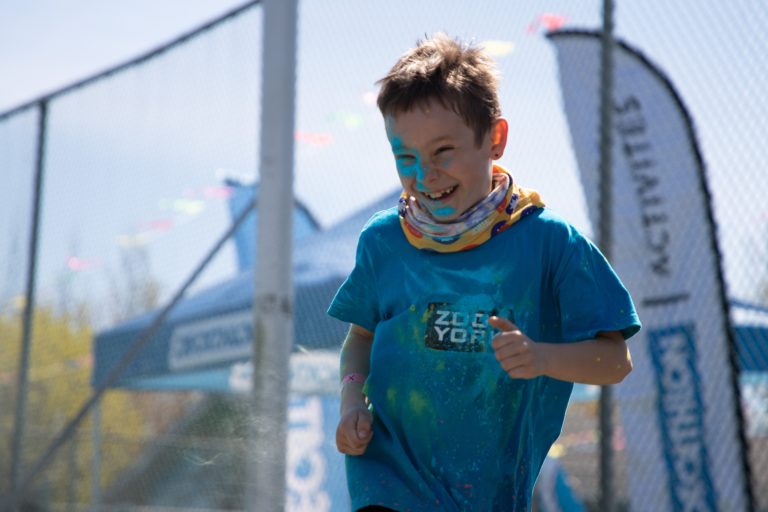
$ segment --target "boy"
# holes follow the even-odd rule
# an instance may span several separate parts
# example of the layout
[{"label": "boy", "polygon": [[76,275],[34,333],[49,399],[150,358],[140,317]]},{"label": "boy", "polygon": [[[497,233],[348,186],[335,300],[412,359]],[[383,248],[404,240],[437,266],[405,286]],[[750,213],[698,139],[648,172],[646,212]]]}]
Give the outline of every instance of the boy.
[{"label": "boy", "polygon": [[355,268],[333,299],[328,314],[352,324],[341,352],[342,397],[336,447],[347,456],[347,475],[353,510],[444,511],[522,511],[530,509],[532,489],[545,456],[560,432],[573,382],[600,384],[619,383],[632,369],[625,340],[641,328],[629,295],[600,252],[564,220],[545,208],[537,192],[519,187],[508,172],[492,162],[504,155],[508,126],[498,107],[496,71],[491,60],[480,50],[439,34],[422,42],[401,57],[381,83],[378,100],[404,192],[399,207],[375,214],[360,234]]}]

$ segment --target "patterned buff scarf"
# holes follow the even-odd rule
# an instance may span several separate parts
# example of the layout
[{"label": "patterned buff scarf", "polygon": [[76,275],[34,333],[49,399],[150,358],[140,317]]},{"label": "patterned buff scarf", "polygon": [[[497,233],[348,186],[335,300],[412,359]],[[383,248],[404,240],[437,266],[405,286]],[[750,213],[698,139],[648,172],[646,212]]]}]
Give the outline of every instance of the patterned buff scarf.
[{"label": "patterned buff scarf", "polygon": [[416,198],[403,193],[399,201],[399,216],[404,235],[415,248],[444,253],[465,251],[478,246],[509,227],[527,215],[544,206],[543,202],[538,192],[518,186],[507,171],[499,166],[493,165],[493,189],[487,197],[450,223],[438,223],[419,204]]}]

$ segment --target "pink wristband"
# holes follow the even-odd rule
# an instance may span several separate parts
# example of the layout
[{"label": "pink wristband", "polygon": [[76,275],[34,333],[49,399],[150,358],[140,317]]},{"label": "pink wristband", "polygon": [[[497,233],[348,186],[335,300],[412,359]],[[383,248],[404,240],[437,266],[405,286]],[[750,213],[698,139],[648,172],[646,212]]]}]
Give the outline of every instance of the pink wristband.
[{"label": "pink wristband", "polygon": [[357,373],[351,373],[344,376],[341,381],[340,386],[342,390],[347,384],[351,382],[355,382],[364,383],[366,379],[364,375]]}]

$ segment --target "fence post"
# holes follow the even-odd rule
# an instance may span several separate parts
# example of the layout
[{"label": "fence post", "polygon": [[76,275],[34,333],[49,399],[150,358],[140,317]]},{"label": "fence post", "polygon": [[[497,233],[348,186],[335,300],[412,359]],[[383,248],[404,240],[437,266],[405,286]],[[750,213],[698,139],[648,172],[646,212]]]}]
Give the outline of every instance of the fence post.
[{"label": "fence post", "polygon": [[[612,215],[613,202],[612,191],[612,116],[613,68],[613,12],[614,8],[613,0],[603,0],[603,19],[600,75],[600,149],[599,176],[600,182],[598,239],[601,250],[607,259],[611,261],[612,233],[613,220]],[[613,512],[615,505],[615,481],[614,458],[612,443],[614,430],[613,425],[613,391],[611,385],[603,385],[601,389],[599,404],[599,438],[600,468],[600,511],[605,512]]]},{"label": "fence post", "polygon": [[101,508],[101,468],[102,446],[102,402],[100,400],[93,405],[92,416],[91,441],[92,447],[91,474],[91,497],[90,512],[98,512]]},{"label": "fence post", "polygon": [[246,506],[250,511],[280,511],[285,509],[286,489],[287,406],[289,374],[289,359],[293,344],[292,224],[293,220],[293,161],[296,61],[297,0],[263,0],[263,45],[260,138],[257,254],[255,271],[253,375],[251,448],[248,453],[249,476]]},{"label": "fence post", "polygon": [[26,425],[26,417],[28,386],[28,374],[35,302],[35,293],[42,186],[44,175],[45,146],[47,126],[47,101],[43,100],[38,103],[38,135],[34,181],[32,223],[30,229],[29,247],[27,269],[26,294],[23,315],[22,335],[17,384],[17,397],[11,455],[10,494],[16,489],[21,476],[23,457],[23,442]]}]

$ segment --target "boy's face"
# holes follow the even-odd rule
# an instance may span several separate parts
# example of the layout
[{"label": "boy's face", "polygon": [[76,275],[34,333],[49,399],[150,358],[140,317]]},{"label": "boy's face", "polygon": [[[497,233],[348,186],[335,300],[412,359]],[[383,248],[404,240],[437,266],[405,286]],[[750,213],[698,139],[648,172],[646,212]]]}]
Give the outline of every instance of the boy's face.
[{"label": "boy's face", "polygon": [[492,186],[492,161],[502,155],[506,142],[507,124],[504,119],[497,120],[478,146],[475,139],[475,133],[458,114],[445,107],[438,100],[430,100],[407,111],[385,118],[387,135],[392,148],[401,182],[406,193],[415,197],[424,208],[439,222],[447,222],[455,219],[488,195]]}]

